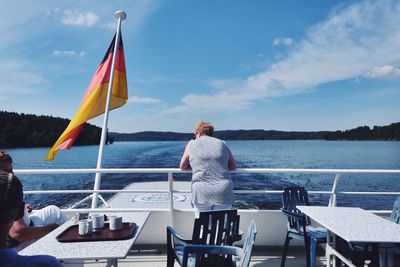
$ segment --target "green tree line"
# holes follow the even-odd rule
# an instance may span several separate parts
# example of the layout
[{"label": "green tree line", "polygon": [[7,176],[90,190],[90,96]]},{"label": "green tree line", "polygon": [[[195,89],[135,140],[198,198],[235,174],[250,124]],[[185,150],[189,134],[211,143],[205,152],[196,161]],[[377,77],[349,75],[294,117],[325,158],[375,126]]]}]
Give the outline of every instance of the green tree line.
[{"label": "green tree line", "polygon": [[[40,116],[28,114],[21,114],[13,112],[0,111],[0,148],[35,147],[51,147],[68,125],[69,120],[50,116]],[[260,129],[254,130],[228,130],[215,132],[215,137],[225,140],[311,140],[315,139],[326,140],[400,140],[400,122],[384,126],[374,126],[372,129],[367,126],[363,126],[348,130],[342,131],[319,131],[309,132],[264,130]],[[159,141],[188,140],[195,136],[191,133],[161,132],[155,131],[145,131],[134,133],[110,133],[107,140],[111,143],[114,141]],[[87,123],[73,145],[89,145],[100,144],[101,128]]]},{"label": "green tree line", "polygon": [[[26,114],[20,114],[13,112],[0,111],[0,148],[36,147],[51,147],[59,137],[68,125],[69,120],[50,116],[41,116]],[[74,143],[74,145],[86,145],[99,144],[101,133],[101,128],[87,123]]]},{"label": "green tree line", "polygon": [[387,126],[374,126],[371,130],[371,128],[367,126],[363,126],[348,130],[343,131],[339,131],[328,133],[325,137],[326,140],[396,140],[396,141],[400,140],[400,122],[396,123],[393,123]]},{"label": "green tree line", "polygon": [[[316,132],[289,132],[269,130],[270,131],[262,130],[225,130],[223,131],[215,131],[214,136],[223,140],[300,140],[323,139],[328,132],[324,131]],[[194,138],[194,134],[190,133],[163,132],[157,131],[143,131],[145,132],[129,133],[109,133],[116,141],[169,141],[188,140]]]},{"label": "green tree line", "polygon": [[[287,131],[265,130],[260,129],[256,130],[233,130],[215,131],[214,136],[223,140],[382,140],[395,141],[400,140],[400,122],[385,126],[375,126],[371,129],[367,126],[363,126],[348,130],[342,131],[312,131],[308,132],[294,131]],[[143,131],[145,132],[129,133],[109,133],[114,139],[114,141],[168,141],[189,140],[195,136],[191,133],[162,132],[160,131]]]}]

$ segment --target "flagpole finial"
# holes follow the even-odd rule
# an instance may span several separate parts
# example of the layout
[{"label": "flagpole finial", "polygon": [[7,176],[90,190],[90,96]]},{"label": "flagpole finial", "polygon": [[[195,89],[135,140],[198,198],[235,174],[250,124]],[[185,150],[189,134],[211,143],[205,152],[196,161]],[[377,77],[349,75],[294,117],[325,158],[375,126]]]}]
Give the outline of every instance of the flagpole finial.
[{"label": "flagpole finial", "polygon": [[119,10],[115,12],[115,16],[118,20],[120,18],[121,20],[125,20],[127,16],[127,15],[124,11],[120,10]]}]

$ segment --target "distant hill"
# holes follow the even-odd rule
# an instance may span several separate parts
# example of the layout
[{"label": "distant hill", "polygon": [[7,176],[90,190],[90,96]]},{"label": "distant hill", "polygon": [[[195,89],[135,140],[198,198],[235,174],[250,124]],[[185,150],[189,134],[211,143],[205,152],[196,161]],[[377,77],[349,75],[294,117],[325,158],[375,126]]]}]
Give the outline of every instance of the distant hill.
[{"label": "distant hill", "polygon": [[375,126],[371,129],[367,126],[358,127],[354,129],[343,131],[329,132],[325,137],[326,140],[393,140],[397,141],[400,140],[400,122],[396,123],[393,123],[387,126]]},{"label": "distant hill", "polygon": [[[0,111],[0,148],[34,147],[51,147],[68,125],[69,120],[50,116],[40,116],[25,114],[20,114],[12,112]],[[87,123],[73,145],[86,145],[99,144],[101,135],[101,128]]]},{"label": "distant hill", "polygon": [[234,130],[216,131],[215,136],[221,139],[226,140],[301,140],[320,139],[324,139],[324,136],[330,132],[324,131],[309,132],[289,131],[290,132],[271,130],[264,130],[258,129],[260,130]]},{"label": "distant hill", "polygon": [[[20,114],[13,112],[0,111],[0,149],[5,148],[28,147],[51,147],[68,125],[69,120],[50,116],[41,116],[26,114]],[[227,130],[214,132],[216,137],[225,140],[311,140],[315,139],[328,140],[392,140],[396,141],[400,140],[400,122],[384,126],[374,126],[372,129],[367,126],[363,126],[348,130],[342,131],[315,131],[311,132],[264,130],[260,129],[254,130]],[[134,133],[109,133],[109,141],[167,141],[182,140],[186,141],[193,138],[193,133],[161,132],[159,131],[146,131]],[[101,128],[87,123],[73,145],[91,145],[100,144]]]},{"label": "distant hill", "polygon": [[[400,122],[385,126],[375,126],[371,130],[367,125],[344,131],[315,131],[309,132],[293,131],[257,130],[235,130],[215,131],[214,136],[223,140],[319,140],[385,140],[396,141],[400,140]],[[157,131],[143,131],[145,132],[129,133],[110,133],[110,136],[116,141],[171,141],[188,140],[193,138],[193,133],[187,133],[165,132]]]},{"label": "distant hill", "polygon": [[111,138],[115,141],[170,141],[185,140],[189,140],[192,136],[193,138],[193,134],[185,133],[168,132],[150,131],[142,131],[144,132],[128,133],[120,133],[110,132],[109,134]]},{"label": "distant hill", "polygon": [[[330,132],[325,131],[313,132],[289,132],[269,130],[270,131],[262,130],[226,130],[224,131],[215,131],[214,136],[223,140],[301,140],[320,139],[324,139],[325,135]],[[190,133],[163,132],[151,131],[144,131],[146,132],[128,133],[110,133],[110,136],[116,141],[170,141],[187,140],[192,139],[194,135]]]}]

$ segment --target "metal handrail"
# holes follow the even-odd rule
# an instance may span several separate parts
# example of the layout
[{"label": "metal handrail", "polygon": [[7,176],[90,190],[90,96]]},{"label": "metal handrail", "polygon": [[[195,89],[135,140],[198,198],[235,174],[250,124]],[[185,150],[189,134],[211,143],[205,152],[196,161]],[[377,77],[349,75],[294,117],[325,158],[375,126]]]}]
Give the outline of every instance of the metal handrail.
[{"label": "metal handrail", "polygon": [[[103,190],[36,190],[24,191],[25,194],[54,194],[87,193],[91,194],[98,193],[167,193],[171,196],[168,209],[158,208],[147,209],[145,210],[164,211],[168,211],[170,214],[171,225],[174,225],[174,212],[173,193],[191,193],[187,190],[174,190],[173,185],[173,174],[182,173],[191,173],[191,171],[183,171],[178,168],[105,168],[99,169],[83,168],[81,169],[24,169],[14,170],[14,174],[77,174],[100,173],[113,173],[117,174],[132,173],[167,174],[168,180],[168,190]],[[297,169],[293,168],[239,168],[231,173],[322,173],[335,174],[335,179],[331,191],[309,191],[310,194],[326,194],[330,195],[329,206],[336,206],[336,199],[338,194],[359,195],[400,195],[400,192],[371,192],[337,191],[337,185],[342,174],[356,173],[363,174],[368,173],[379,174],[400,174],[400,170],[394,169],[306,169],[302,168]],[[235,190],[234,193],[251,194],[261,193],[276,194],[280,194],[283,190]],[[133,209],[111,209],[106,210],[110,212],[141,210],[137,208]],[[92,211],[96,209],[66,209],[70,211],[78,212],[83,211]]]},{"label": "metal handrail", "polygon": [[[159,173],[191,173],[191,170],[183,171],[178,168],[104,168],[100,169],[88,168],[84,168],[80,169],[24,169],[14,170],[14,174],[65,174],[88,173]],[[357,173],[370,173],[393,174],[400,174],[400,170],[394,169],[317,169],[295,168],[238,168],[230,173],[330,173],[334,174]]]},{"label": "metal handrail", "polygon": [[[337,192],[336,189],[338,181],[338,175],[348,173],[365,173],[400,174],[400,170],[392,169],[307,169],[301,168],[297,169],[293,168],[240,168],[230,173],[328,173],[335,174],[335,181],[331,191],[308,191],[312,194],[332,194],[336,192],[336,194],[345,194],[380,195],[400,195],[400,192],[379,192],[343,191]],[[191,173],[191,171],[183,171],[178,168],[104,168],[100,169],[86,168],[80,169],[24,169],[14,170],[14,174],[73,174],[104,173],[145,173],[158,174],[162,173],[170,175],[178,173]],[[79,190],[34,190],[24,191],[25,194],[52,194],[97,193],[163,193],[170,193],[170,190],[113,190],[109,189],[105,190],[89,190],[81,189]],[[278,194],[282,193],[282,190],[235,190],[235,193],[243,194],[260,193]],[[190,193],[190,191],[184,190],[173,190],[173,193]]]},{"label": "metal handrail", "polygon": [[[47,194],[71,194],[94,193],[169,193],[169,190],[137,190],[115,189],[89,190],[85,189],[79,189],[75,190],[28,190],[24,191],[24,194],[34,195]],[[335,193],[338,195],[400,195],[400,192],[382,191],[370,192],[372,191],[339,191]],[[281,194],[284,190],[234,190],[234,193],[239,194],[259,194],[263,193],[272,194]],[[318,194],[327,195],[332,194],[332,191],[311,191],[311,190],[307,192],[310,194]],[[191,193],[191,190],[173,190],[173,193]]]}]

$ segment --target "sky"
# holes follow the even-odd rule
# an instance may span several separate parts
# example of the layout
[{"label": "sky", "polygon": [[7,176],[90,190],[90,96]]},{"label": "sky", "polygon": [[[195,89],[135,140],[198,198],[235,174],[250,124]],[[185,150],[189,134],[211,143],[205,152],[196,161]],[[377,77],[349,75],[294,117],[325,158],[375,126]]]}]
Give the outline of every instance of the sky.
[{"label": "sky", "polygon": [[[101,61],[116,30],[115,10],[125,10],[128,18],[122,22],[122,27],[129,96],[128,103],[110,113],[108,125],[110,131],[124,133],[151,131],[191,132],[195,123],[200,120],[209,120],[217,130],[256,129],[292,131],[345,130],[361,126],[381,126],[400,121],[400,1],[268,0],[237,1],[225,0],[213,0],[193,1],[175,0],[106,1],[2,0],[0,6],[0,110],[13,112],[71,118],[78,106],[97,67]],[[103,115],[88,122],[101,127]]]}]

